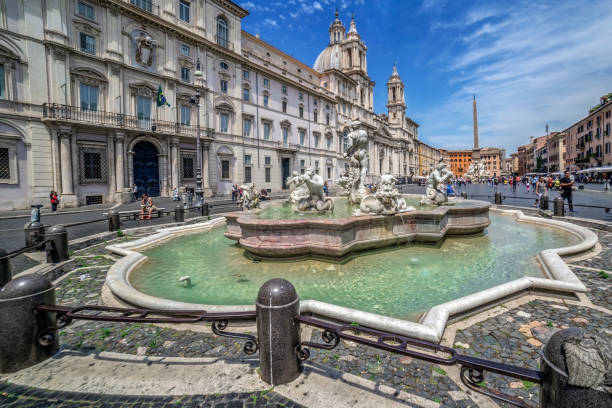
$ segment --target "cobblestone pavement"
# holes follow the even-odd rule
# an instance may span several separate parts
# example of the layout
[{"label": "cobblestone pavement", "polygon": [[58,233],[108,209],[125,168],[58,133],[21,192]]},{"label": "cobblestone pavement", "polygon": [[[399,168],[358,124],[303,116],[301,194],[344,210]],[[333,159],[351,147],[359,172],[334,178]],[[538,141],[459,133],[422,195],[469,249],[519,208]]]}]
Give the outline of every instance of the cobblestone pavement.
[{"label": "cobblestone pavement", "polygon": [[[449,328],[462,326],[462,330],[448,330],[453,346],[463,353],[538,370],[539,349],[549,336],[561,328],[580,327],[612,339],[611,299],[612,295],[610,271],[612,249],[612,234],[599,232],[603,251],[588,259],[571,263],[571,267],[588,288],[587,297],[593,304],[609,310],[596,310],[587,302],[555,301],[549,298],[537,299],[515,306],[508,307],[494,317],[478,320],[478,316],[452,324]],[[258,367],[258,356],[246,356],[242,351],[242,342],[214,335],[205,328],[198,331],[180,330],[158,325],[78,321],[60,331],[60,345],[62,349],[89,351],[110,351],[138,355],[180,357],[218,357],[248,364],[252,374]],[[311,349],[311,363],[319,368],[339,371],[356,375],[368,380],[419,396],[438,403],[443,407],[476,407],[480,401],[472,391],[467,391],[451,374],[452,369],[373,349],[350,342],[343,342],[335,349],[330,351]],[[274,393],[236,394],[180,397],[152,397],[108,396],[48,391],[0,383],[0,406],[60,406],[97,406],[212,406],[216,407],[279,406],[298,406]],[[106,273],[116,257],[103,248],[111,241],[72,253],[79,269],[66,276],[57,284],[57,303],[65,305],[98,304]],[[539,395],[539,385],[491,374],[484,374],[487,386],[521,397],[532,406],[537,406]],[[310,340],[320,342],[320,333],[315,329]],[[134,239],[139,236],[129,236],[112,240],[118,242]]]},{"label": "cobblestone pavement", "polygon": [[51,391],[5,383],[0,385],[0,407],[44,407],[83,408],[94,407],[117,408],[121,407],[132,408],[206,407],[219,408],[284,407],[295,408],[302,406],[270,390],[251,393],[238,393],[186,396],[142,396],[112,395],[85,393]]}]

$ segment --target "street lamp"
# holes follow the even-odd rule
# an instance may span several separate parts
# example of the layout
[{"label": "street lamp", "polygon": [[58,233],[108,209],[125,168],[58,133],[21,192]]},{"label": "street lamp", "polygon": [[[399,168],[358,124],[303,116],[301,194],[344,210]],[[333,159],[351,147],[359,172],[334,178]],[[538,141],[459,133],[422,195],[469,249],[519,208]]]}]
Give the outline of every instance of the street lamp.
[{"label": "street lamp", "polygon": [[[194,96],[190,98],[190,103],[196,106],[197,120],[196,154],[197,163],[196,174],[196,206],[201,208],[203,204],[202,174],[201,142],[200,113],[200,88],[196,83],[196,92]],[[196,65],[196,69],[194,76],[198,79],[202,77],[200,58],[198,57]]]}]

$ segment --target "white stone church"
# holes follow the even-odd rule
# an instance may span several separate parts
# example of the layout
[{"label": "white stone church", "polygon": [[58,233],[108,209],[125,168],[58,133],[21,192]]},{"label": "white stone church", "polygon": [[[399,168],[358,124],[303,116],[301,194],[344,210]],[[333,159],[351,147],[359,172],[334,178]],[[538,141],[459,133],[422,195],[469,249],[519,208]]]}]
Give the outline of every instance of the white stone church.
[{"label": "white stone church", "polygon": [[[440,152],[418,141],[416,123],[406,116],[403,84],[395,66],[388,82],[387,114],[375,114],[373,103],[374,83],[367,73],[367,49],[352,19],[348,32],[337,14],[329,29],[329,42],[311,68],[259,38],[241,30],[241,21],[249,12],[228,0],[0,0],[0,210],[27,208],[33,204],[48,204],[51,189],[60,193],[62,207],[113,202],[124,200],[132,185],[153,196],[169,196],[174,187],[195,188],[196,161],[197,107],[192,98],[198,90],[201,96],[199,103],[203,185],[206,196],[229,194],[232,185],[253,181],[258,189],[284,190],[286,176],[311,166],[332,185],[347,163],[343,156],[348,125],[355,120],[371,135],[370,168],[374,177],[387,172],[397,176],[422,175],[419,153],[427,150],[430,157]],[[169,105],[156,106],[160,86]]]}]

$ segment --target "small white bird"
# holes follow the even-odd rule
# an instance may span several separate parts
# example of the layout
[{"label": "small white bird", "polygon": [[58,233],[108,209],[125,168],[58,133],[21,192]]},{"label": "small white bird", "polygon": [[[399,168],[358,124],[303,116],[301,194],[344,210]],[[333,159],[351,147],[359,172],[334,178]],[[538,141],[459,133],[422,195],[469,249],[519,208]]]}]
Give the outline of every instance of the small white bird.
[{"label": "small white bird", "polygon": [[179,278],[178,279],[179,282],[185,282],[186,287],[190,287],[192,286],[191,277],[186,275]]}]

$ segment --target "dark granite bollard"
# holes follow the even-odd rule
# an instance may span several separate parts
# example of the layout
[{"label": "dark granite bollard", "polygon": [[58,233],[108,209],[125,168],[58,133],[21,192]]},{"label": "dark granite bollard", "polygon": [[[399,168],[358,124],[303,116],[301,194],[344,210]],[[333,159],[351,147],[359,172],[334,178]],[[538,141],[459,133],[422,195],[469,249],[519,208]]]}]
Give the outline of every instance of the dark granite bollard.
[{"label": "dark granite bollard", "polygon": [[547,195],[542,194],[539,204],[539,208],[544,211],[550,210],[549,209],[549,196]]},{"label": "dark granite bollard", "polygon": [[554,216],[564,216],[564,200],[562,197],[558,197],[553,200],[554,212]]},{"label": "dark granite bollard", "polygon": [[[43,242],[45,239],[45,229],[43,224],[39,222],[29,222],[24,225],[25,246],[30,246],[39,243]],[[41,248],[32,250],[34,251],[43,249]]]},{"label": "dark granite bollard", "polygon": [[120,229],[120,214],[115,210],[110,210],[107,215],[108,219],[108,232],[112,232],[116,231]]},{"label": "dark granite bollard", "polygon": [[[58,346],[56,329],[45,333],[40,332],[56,325],[55,315],[48,313],[37,313],[34,308],[41,304],[55,304],[55,291],[51,282],[47,277],[36,274],[30,274],[15,278],[6,284],[0,291],[0,373],[11,373],[31,366],[47,359],[57,352]],[[39,335],[44,335],[44,346],[39,343],[38,339]]]},{"label": "dark granite bollard", "polygon": [[47,263],[56,263],[65,261],[69,259],[68,242],[68,235],[65,227],[58,225],[48,228],[45,238],[52,241],[46,244],[46,249]]},{"label": "dark granite bollard", "polygon": [[201,206],[201,215],[206,217],[210,215],[210,207],[208,203],[206,202],[204,202]]},{"label": "dark granite bollard", "polygon": [[299,313],[299,298],[292,284],[286,280],[276,278],[265,282],[259,290],[256,302],[256,313],[260,363],[260,374],[263,381],[273,385],[278,385],[290,382],[299,376],[302,371],[302,365],[295,351],[299,341],[299,323],[294,319]]},{"label": "dark granite bollard", "polygon": [[2,248],[0,248],[0,289],[9,282],[12,278],[12,268],[10,260],[8,256],[8,252]]},{"label": "dark granite bollard", "polygon": [[177,205],[175,208],[175,222],[184,222],[184,207],[181,205]]},{"label": "dark granite bollard", "polygon": [[462,193],[461,191],[461,196],[463,199],[467,199],[468,197],[467,192],[463,191]]},{"label": "dark granite bollard", "polygon": [[495,192],[494,199],[495,197],[495,204],[498,205],[502,205],[502,196],[501,192]]},{"label": "dark granite bollard", "polygon": [[604,339],[588,334],[579,328],[571,328],[557,332],[547,341],[540,364],[544,381],[540,393],[540,408],[585,408],[612,407],[612,394],[603,389],[606,375],[612,367],[612,348]]}]

